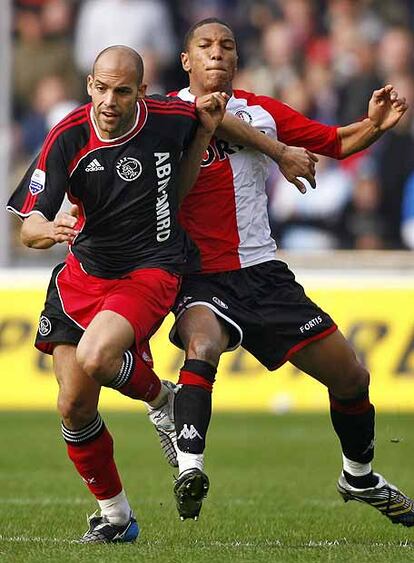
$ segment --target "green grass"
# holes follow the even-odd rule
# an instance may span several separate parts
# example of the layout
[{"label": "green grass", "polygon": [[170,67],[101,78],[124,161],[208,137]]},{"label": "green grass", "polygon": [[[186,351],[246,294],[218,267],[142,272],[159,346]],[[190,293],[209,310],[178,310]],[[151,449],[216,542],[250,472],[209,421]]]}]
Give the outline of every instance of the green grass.
[{"label": "green grass", "polygon": [[[115,439],[117,461],[130,500],[142,529],[139,541],[133,545],[81,546],[69,543],[86,530],[85,514],[95,511],[94,502],[67,460],[64,445],[60,439],[58,417],[50,413],[2,413],[0,417],[0,561],[45,562],[88,562],[139,561],[163,563],[268,562],[311,562],[315,561],[358,562],[414,562],[414,530],[392,525],[371,507],[353,503],[343,504],[335,490],[335,484],[340,468],[340,453],[327,415],[215,414],[209,436],[207,469],[211,482],[210,494],[204,504],[199,522],[179,522],[172,495],[172,472],[161,456],[155,434],[144,414],[103,413]],[[376,468],[406,491],[414,492],[413,470],[414,450],[412,440],[414,415],[384,415],[378,417],[378,431]]]}]

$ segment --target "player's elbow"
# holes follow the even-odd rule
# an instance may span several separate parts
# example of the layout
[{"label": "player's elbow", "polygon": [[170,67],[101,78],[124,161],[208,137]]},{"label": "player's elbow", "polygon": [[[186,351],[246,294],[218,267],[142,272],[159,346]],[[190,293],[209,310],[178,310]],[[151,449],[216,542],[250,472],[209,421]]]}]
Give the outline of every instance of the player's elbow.
[{"label": "player's elbow", "polygon": [[31,234],[28,230],[25,225],[25,223],[24,222],[20,232],[20,240],[22,244],[30,248],[34,248],[35,241]]}]

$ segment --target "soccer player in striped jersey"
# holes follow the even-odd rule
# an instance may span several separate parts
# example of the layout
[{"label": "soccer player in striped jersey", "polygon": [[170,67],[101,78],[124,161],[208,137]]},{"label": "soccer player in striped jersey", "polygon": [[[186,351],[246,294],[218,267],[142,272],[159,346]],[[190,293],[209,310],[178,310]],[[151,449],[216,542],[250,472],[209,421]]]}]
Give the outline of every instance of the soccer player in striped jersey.
[{"label": "soccer player in striped jersey", "polygon": [[[183,270],[198,265],[198,252],[177,221],[179,182],[192,182],[198,173],[201,157],[224,112],[227,94],[217,93],[202,97],[194,104],[177,99],[158,96],[145,97],[142,59],[133,49],[115,45],[100,52],[88,78],[88,89],[92,102],[76,109],[51,130],[40,153],[9,200],[8,209],[24,219],[20,235],[24,244],[35,249],[47,249],[57,243],[68,243],[69,251],[65,261],[53,270],[35,344],[38,349],[53,356],[54,368],[59,385],[58,408],[62,418],[62,434],[67,446],[68,455],[82,479],[97,500],[101,512],[90,517],[88,530],[80,541],[84,543],[132,542],[138,537],[139,528],[122,485],[113,454],[113,440],[97,409],[101,386],[110,387],[131,398],[145,400],[154,410],[163,406],[171,394],[170,387],[162,384],[153,371],[148,342],[174,303]],[[70,213],[59,212],[65,193],[73,205]]]},{"label": "soccer player in striped jersey", "polygon": [[[267,164],[262,154],[221,140],[218,130],[209,146],[196,183],[180,208],[180,222],[201,250],[202,273],[185,276],[175,308],[176,322],[171,333],[172,342],[185,349],[186,357],[178,379],[181,387],[175,398],[175,420],[177,435],[179,475],[174,488],[179,515],[183,519],[197,517],[210,484],[203,467],[205,442],[211,414],[211,394],[221,353],[241,345],[269,370],[275,370],[288,361],[326,386],[329,394],[331,418],[342,447],[343,469],[338,482],[338,490],[345,500],[356,500],[373,505],[393,522],[409,526],[414,524],[414,502],[372,469],[374,450],[374,407],[369,400],[369,375],[330,316],[309,299],[285,263],[277,259],[276,246],[270,232],[265,187]],[[278,100],[231,88],[237,65],[236,43],[232,29],[221,21],[211,17],[194,25],[187,34],[181,59],[189,78],[189,87],[174,94],[186,101],[193,101],[195,97],[218,90],[226,92],[230,97],[227,110],[279,141],[334,158],[344,158],[367,147],[398,122],[407,109],[405,98],[400,98],[391,84],[373,92],[365,120],[342,127],[327,126],[309,119]]]}]

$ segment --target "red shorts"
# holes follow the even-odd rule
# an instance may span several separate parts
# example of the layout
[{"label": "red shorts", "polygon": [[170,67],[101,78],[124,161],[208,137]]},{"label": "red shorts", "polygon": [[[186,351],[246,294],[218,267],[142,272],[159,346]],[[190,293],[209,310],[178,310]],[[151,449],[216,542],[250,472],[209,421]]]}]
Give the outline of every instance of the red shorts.
[{"label": "red shorts", "polygon": [[135,344],[138,350],[145,350],[149,339],[156,331],[173,306],[180,284],[180,277],[161,269],[153,268],[136,270],[119,279],[108,279],[96,277],[85,272],[78,261],[73,255],[69,255],[64,264],[60,264],[54,269],[48,291],[44,310],[42,311],[35,346],[45,353],[51,353],[56,342],[77,344],[90,322],[100,311],[109,310],[117,313],[129,321],[135,331]]}]

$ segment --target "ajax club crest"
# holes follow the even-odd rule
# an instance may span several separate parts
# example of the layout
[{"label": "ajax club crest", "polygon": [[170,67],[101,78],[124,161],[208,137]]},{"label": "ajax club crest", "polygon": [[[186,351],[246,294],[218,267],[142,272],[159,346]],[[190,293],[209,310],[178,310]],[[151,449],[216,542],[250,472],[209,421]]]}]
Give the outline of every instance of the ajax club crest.
[{"label": "ajax club crest", "polygon": [[142,171],[142,166],[139,160],[135,158],[131,157],[124,157],[118,161],[116,165],[116,170],[119,176],[124,180],[130,182],[135,180],[141,175]]}]

